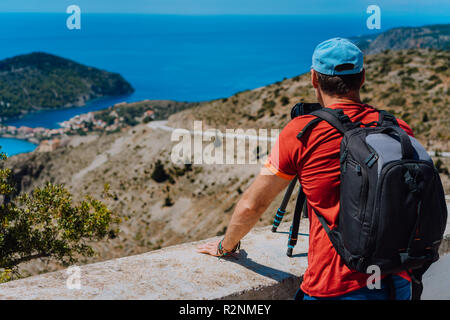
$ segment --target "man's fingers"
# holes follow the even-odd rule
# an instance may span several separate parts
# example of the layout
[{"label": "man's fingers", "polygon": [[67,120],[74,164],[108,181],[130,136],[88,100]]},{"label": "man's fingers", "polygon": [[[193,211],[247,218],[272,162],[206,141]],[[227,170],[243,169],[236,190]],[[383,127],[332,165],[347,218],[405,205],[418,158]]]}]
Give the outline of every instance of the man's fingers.
[{"label": "man's fingers", "polygon": [[197,248],[197,252],[209,254],[215,256],[217,255],[217,250],[218,242],[211,242],[198,246]]},{"label": "man's fingers", "polygon": [[212,250],[212,249],[216,249],[217,247],[218,246],[214,243],[208,243],[203,245],[202,245],[197,248],[198,250],[203,251],[208,251],[208,252]]}]

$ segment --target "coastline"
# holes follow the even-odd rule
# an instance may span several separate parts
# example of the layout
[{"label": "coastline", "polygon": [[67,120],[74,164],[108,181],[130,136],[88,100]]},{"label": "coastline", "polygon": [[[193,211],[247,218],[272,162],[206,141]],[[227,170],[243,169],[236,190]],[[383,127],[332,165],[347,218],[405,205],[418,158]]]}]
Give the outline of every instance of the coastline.
[{"label": "coastline", "polygon": [[[126,113],[131,110],[132,118],[134,124],[152,121],[155,119],[155,112],[151,105],[153,101],[146,100],[134,103],[120,102],[113,105],[102,106],[100,110],[92,111],[85,113],[80,113],[64,121],[58,122],[58,128],[33,127],[23,126],[18,127],[11,125],[4,125],[0,124],[0,138],[20,140],[35,145],[38,152],[47,152],[52,151],[66,144],[70,140],[70,136],[79,135],[83,136],[91,134],[95,132],[99,132],[108,134],[127,129],[129,126],[134,125],[130,121],[130,116]],[[121,115],[113,108],[118,108],[125,109]],[[133,111],[135,107],[137,111]]]},{"label": "coastline", "polygon": [[[26,113],[14,118],[4,119],[0,122],[0,138],[7,139],[14,139],[16,140],[30,143],[36,146],[34,150],[37,150],[42,142],[46,140],[51,141],[54,139],[60,139],[66,137],[65,131],[62,127],[61,124],[71,119],[88,113],[107,109],[125,99],[130,97],[133,94],[126,94],[128,95],[107,96],[99,97],[89,100],[83,105],[77,106],[73,105],[69,106],[65,106],[55,109],[42,109]],[[28,122],[35,122],[26,119],[27,116],[35,116],[44,113],[43,118],[50,118],[45,116],[46,113],[65,112],[72,110],[74,111],[74,115],[65,116],[57,122],[58,127],[54,128],[48,128],[43,126],[35,127],[30,127]],[[20,124],[20,122],[24,122],[19,126],[10,124]],[[2,148],[5,153],[5,149],[10,149],[2,147]],[[89,111],[84,109],[89,108]],[[15,153],[14,155],[22,153]]]},{"label": "coastline", "polygon": [[26,141],[33,144],[37,145],[41,142],[40,141],[34,138],[23,137],[21,136],[16,136],[9,134],[0,134],[0,138],[10,139],[14,139],[19,140]]},{"label": "coastline", "polygon": [[[78,105],[62,106],[58,108],[54,108],[50,109],[46,108],[28,112],[16,117],[13,117],[0,120],[0,126],[13,126],[18,127],[22,126],[35,127],[42,127],[50,129],[58,128],[60,123],[80,114],[106,109],[115,104],[126,100],[133,96],[133,93],[129,94],[109,96],[104,96],[91,99],[82,105]],[[54,122],[58,124],[58,127],[42,125],[35,118],[41,115],[45,118],[50,118],[46,116],[47,114],[63,113],[64,118]],[[64,114],[73,110],[74,112],[67,116]],[[88,109],[90,110],[83,110]]]}]

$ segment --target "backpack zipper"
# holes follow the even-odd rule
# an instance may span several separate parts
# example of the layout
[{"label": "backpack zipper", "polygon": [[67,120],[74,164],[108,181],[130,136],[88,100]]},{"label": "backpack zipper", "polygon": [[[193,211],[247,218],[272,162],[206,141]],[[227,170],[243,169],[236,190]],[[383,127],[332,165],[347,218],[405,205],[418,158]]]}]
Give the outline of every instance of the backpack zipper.
[{"label": "backpack zipper", "polygon": [[[358,217],[360,217],[362,221],[362,224],[364,224],[366,206],[367,202],[368,185],[367,176],[366,170],[359,164],[355,161],[351,159],[348,159],[348,162],[352,164],[352,166],[354,166],[356,171],[358,175],[362,177],[362,181],[361,192],[359,199],[360,209],[358,213]],[[364,206],[361,206],[362,203],[364,203]]]},{"label": "backpack zipper", "polygon": [[[361,173],[363,181],[362,189],[361,193],[360,202],[360,208],[359,217],[361,217],[362,222],[362,226],[364,225],[365,221],[366,206],[367,202],[368,188],[368,181],[366,170],[360,166],[359,166]],[[361,204],[365,204],[362,207]]]}]

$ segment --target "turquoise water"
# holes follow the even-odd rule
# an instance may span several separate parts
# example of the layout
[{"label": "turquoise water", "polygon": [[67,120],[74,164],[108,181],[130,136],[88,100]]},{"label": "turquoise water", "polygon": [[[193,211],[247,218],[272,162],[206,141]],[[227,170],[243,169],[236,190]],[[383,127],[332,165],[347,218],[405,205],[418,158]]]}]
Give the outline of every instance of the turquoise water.
[{"label": "turquoise water", "polygon": [[[167,99],[183,101],[202,101],[230,96],[237,92],[262,86],[309,71],[312,51],[319,42],[331,37],[342,36],[346,37],[372,33],[366,26],[367,15],[363,9],[360,15],[346,16],[338,15],[316,16],[191,16],[116,14],[82,14],[81,30],[67,30],[66,25],[67,14],[0,13],[0,59],[37,51],[52,53],[91,66],[122,74],[136,90],[132,95],[95,101],[84,107],[31,114],[19,120],[12,120],[7,123],[15,126],[44,127],[52,128],[77,114],[105,108],[114,103],[125,101],[131,102],[147,99]],[[448,22],[445,18],[433,16],[394,16],[384,13],[380,32],[395,26],[406,26]],[[12,154],[19,149],[13,140],[2,141],[3,149]]]},{"label": "turquoise water", "polygon": [[33,151],[36,147],[36,145],[24,140],[5,138],[0,138],[0,146],[3,146],[1,147],[0,151],[6,153],[7,156],[12,156],[18,154],[25,153]]},{"label": "turquoise water", "polygon": [[116,103],[126,101],[128,97],[126,95],[117,97],[98,99],[88,103],[84,106],[50,111],[40,111],[28,114],[19,119],[14,119],[4,122],[6,124],[18,127],[22,126],[33,127],[42,127],[51,129],[59,127],[59,123],[80,114],[104,109]]}]

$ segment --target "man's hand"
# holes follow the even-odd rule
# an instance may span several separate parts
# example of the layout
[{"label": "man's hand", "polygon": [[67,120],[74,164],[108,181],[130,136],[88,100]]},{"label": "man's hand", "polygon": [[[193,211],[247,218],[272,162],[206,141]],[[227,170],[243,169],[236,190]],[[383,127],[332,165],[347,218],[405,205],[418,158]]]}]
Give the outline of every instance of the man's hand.
[{"label": "man's hand", "polygon": [[240,241],[239,243],[236,247],[230,250],[227,249],[223,247],[223,244],[221,247],[220,241],[214,241],[198,246],[197,248],[197,252],[202,253],[203,253],[215,256],[223,256],[234,253],[238,250],[240,246]]},{"label": "man's hand", "polygon": [[197,252],[200,253],[208,254],[214,256],[220,256],[218,253],[218,246],[220,242],[220,240],[218,240],[216,241],[211,242],[198,246],[197,248]]},{"label": "man's hand", "polygon": [[[231,251],[246,234],[250,231],[273,200],[282,190],[286,188],[290,181],[270,173],[266,168],[263,168],[261,173],[257,177],[250,187],[244,192],[235,209],[230,222],[228,226],[226,234],[222,242],[222,246],[225,251]],[[220,241],[214,241],[198,247],[197,252],[208,254],[215,256],[220,256],[217,249]]]}]

